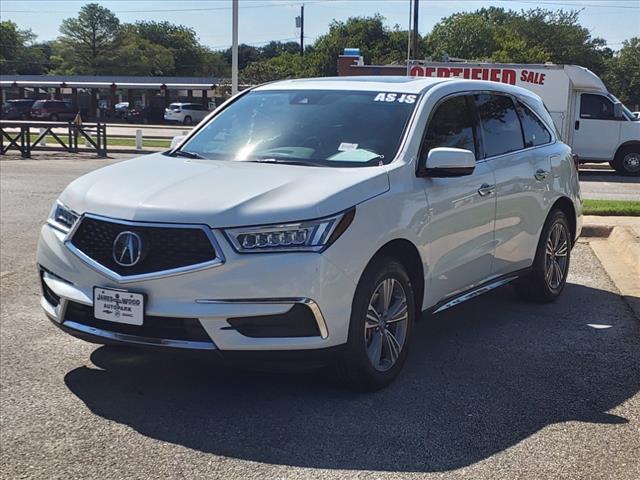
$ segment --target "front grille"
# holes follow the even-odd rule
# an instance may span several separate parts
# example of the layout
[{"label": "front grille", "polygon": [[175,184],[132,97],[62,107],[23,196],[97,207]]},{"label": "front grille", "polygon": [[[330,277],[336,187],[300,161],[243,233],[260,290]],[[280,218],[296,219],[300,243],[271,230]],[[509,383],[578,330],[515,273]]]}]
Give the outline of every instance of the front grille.
[{"label": "front grille", "polygon": [[[82,253],[101,265],[121,276],[140,275],[196,265],[216,260],[216,251],[208,236],[203,229],[196,227],[183,228],[168,226],[146,226],[142,224],[130,225],[89,217],[83,217],[80,224],[71,238],[71,244]],[[139,262],[132,266],[120,266],[114,259],[114,242],[119,234],[126,231],[136,233],[141,239],[142,251]]]},{"label": "front grille", "polygon": [[182,318],[164,317],[145,315],[142,325],[131,325],[97,319],[93,315],[93,307],[69,301],[66,308],[65,321],[71,321],[106,331],[148,338],[202,342],[213,342],[196,318]]}]

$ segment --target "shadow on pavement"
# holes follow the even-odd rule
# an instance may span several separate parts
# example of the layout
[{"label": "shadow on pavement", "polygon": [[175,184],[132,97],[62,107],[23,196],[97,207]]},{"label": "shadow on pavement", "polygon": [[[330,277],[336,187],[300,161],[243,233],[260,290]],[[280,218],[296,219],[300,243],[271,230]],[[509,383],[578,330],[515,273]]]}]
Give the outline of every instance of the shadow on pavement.
[{"label": "shadow on pavement", "polygon": [[66,374],[66,385],[97,415],[131,427],[143,435],[204,452],[265,463],[319,468],[394,471],[443,471],[467,466],[506,449],[552,423],[572,421],[614,424],[628,423],[625,418],[605,413],[640,391],[640,323],[633,321],[621,299],[613,293],[569,283],[562,297],[554,305],[528,305],[519,302],[509,286],[420,322],[408,361],[399,379],[387,389],[373,394],[354,394],[334,386],[330,379],[316,374],[266,374],[224,369],[188,357],[100,346],[90,357],[98,369],[80,367]]}]

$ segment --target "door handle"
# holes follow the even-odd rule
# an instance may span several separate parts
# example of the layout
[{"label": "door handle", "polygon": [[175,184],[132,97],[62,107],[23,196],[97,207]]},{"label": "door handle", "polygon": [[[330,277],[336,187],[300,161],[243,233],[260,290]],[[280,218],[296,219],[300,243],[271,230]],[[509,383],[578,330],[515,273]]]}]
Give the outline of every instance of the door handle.
[{"label": "door handle", "polygon": [[579,130],[580,125],[580,121],[576,120],[574,125],[574,129],[576,130]]},{"label": "door handle", "polygon": [[478,194],[483,197],[489,195],[493,193],[495,189],[495,185],[490,185],[485,183],[485,184],[480,185],[482,186],[478,189]]},{"label": "door handle", "polygon": [[546,179],[549,173],[550,172],[540,169],[539,169],[535,172],[534,176],[536,180],[541,181]]}]

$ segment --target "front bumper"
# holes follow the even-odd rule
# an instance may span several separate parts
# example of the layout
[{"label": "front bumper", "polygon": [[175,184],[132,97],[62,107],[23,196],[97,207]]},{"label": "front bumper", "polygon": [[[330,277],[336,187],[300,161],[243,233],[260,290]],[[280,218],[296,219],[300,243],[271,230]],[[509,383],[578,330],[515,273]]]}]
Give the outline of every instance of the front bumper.
[{"label": "front bumper", "polygon": [[[52,300],[50,295],[42,295],[41,304],[48,317],[64,330],[75,336],[100,343],[122,343],[155,347],[165,347],[195,350],[244,351],[284,351],[325,349],[343,344],[347,341],[351,305],[356,283],[322,254],[301,253],[238,255],[224,240],[219,243],[226,262],[205,269],[174,275],[123,283],[109,278],[83,261],[65,245],[63,233],[45,224],[42,229],[38,250],[38,263],[43,270],[42,283],[59,301]],[[80,307],[93,308],[93,287],[122,289],[146,294],[145,323],[148,317],[159,318],[163,324],[194,320],[200,325],[206,334],[205,338],[148,336],[145,331],[122,330],[103,323],[78,321],[70,312],[77,312]],[[251,336],[230,323],[234,318],[255,319],[254,326],[273,318],[291,316],[292,309],[298,305],[305,306],[316,324],[315,334],[300,336]],[[221,232],[214,232],[218,239],[222,239]]]}]

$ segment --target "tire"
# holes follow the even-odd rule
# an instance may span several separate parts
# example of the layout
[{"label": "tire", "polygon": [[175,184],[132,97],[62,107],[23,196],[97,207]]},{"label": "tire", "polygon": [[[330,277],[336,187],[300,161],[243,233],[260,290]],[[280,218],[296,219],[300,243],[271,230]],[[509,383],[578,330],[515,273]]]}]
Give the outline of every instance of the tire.
[{"label": "tire", "polygon": [[616,155],[615,159],[611,162],[611,166],[620,174],[628,176],[640,176],[640,146],[629,146],[621,149]]},{"label": "tire", "polygon": [[555,209],[550,212],[542,231],[531,272],[514,283],[518,294],[525,300],[538,303],[549,303],[555,301],[561,293],[565,286],[570,263],[571,248],[572,244],[571,232],[566,215],[560,209]]},{"label": "tire", "polygon": [[51,114],[49,117],[50,120],[53,121],[57,121],[59,120],[59,116],[56,114]]},{"label": "tire", "polygon": [[192,123],[192,117],[188,115],[184,117],[183,123],[186,125],[191,125]]},{"label": "tire", "polygon": [[[398,375],[406,360],[416,314],[414,293],[411,281],[404,266],[394,259],[382,257],[375,260],[368,266],[358,284],[352,305],[348,340],[345,350],[334,366],[336,376],[344,386],[360,391],[376,391],[390,384]],[[385,303],[385,285],[391,294],[387,296],[390,300]]]}]

